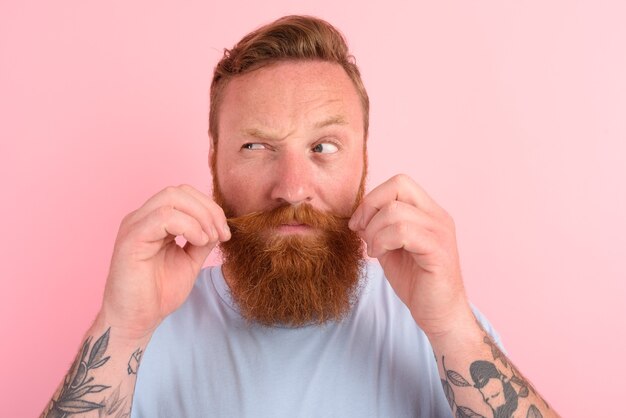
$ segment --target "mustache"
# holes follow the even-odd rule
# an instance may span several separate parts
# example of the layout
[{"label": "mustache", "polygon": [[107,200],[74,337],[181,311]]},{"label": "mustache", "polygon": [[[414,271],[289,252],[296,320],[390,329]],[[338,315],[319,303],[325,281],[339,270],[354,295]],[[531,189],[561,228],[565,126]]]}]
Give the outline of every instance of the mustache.
[{"label": "mustache", "polygon": [[346,230],[350,217],[343,216],[318,210],[309,204],[302,204],[295,206],[287,204],[269,210],[252,212],[242,216],[227,218],[227,222],[230,228],[237,232],[256,232],[277,227],[282,225],[295,224],[302,224],[317,229],[321,229],[331,231],[337,231]]}]

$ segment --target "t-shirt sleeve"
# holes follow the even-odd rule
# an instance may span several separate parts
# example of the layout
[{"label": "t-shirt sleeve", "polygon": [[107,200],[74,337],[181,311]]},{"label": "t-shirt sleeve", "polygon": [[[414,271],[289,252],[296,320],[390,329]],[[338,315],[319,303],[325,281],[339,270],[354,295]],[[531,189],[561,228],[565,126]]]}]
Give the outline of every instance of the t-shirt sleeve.
[{"label": "t-shirt sleeve", "polygon": [[501,338],[499,334],[495,329],[492,324],[488,321],[484,314],[482,314],[474,305],[470,305],[473,311],[475,316],[483,328],[491,337],[500,349],[505,355],[507,354],[505,349],[502,343]]}]

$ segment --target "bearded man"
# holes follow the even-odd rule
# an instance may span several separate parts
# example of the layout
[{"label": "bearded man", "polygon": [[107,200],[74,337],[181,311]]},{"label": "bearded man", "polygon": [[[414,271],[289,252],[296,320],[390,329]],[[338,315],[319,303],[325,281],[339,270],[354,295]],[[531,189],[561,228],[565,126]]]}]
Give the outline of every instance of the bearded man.
[{"label": "bearded man", "polygon": [[[288,16],[255,30],[230,49],[216,67],[211,88],[209,131],[212,141],[209,162],[213,177],[213,199],[189,185],[165,188],[123,220],[114,249],[102,307],[69,374],[44,412],[45,416],[122,416],[132,408],[132,417],[421,417],[476,416],[491,410],[478,389],[466,382],[471,362],[482,359],[503,362],[502,373],[514,372],[484,329],[494,335],[488,324],[468,303],[461,278],[453,221],[412,179],[399,174],[365,194],[369,101],[357,67],[341,34],[327,22],[312,17]],[[526,408],[537,416],[556,416],[533,390]],[[206,258],[219,242],[224,264],[200,270]],[[182,247],[176,244],[177,235],[188,241]]]}]

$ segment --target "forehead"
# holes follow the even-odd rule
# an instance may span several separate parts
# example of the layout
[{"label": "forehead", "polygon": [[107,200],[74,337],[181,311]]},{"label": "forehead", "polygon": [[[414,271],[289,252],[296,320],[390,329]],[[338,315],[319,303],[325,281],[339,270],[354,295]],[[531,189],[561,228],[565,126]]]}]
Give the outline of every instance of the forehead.
[{"label": "forehead", "polygon": [[329,116],[339,116],[355,128],[363,130],[363,112],[356,88],[344,69],[339,64],[320,61],[284,61],[266,66],[228,81],[222,93],[222,100],[219,116],[219,129],[250,124],[277,127],[286,123],[303,124],[315,123]]}]

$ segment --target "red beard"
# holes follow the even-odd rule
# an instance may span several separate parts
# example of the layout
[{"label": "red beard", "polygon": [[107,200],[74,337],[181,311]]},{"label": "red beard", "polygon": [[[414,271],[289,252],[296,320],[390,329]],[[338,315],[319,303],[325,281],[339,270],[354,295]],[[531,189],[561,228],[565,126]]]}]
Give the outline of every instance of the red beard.
[{"label": "red beard", "polygon": [[[277,325],[298,326],[340,319],[348,313],[356,297],[364,256],[362,239],[347,227],[348,219],[318,211],[308,204],[296,206],[281,206],[267,212],[255,213],[230,220],[232,239],[220,244],[224,259],[224,272],[233,298],[245,318],[266,325]],[[310,229],[302,234],[281,235],[277,231],[278,226],[295,223],[307,225]]]}]

